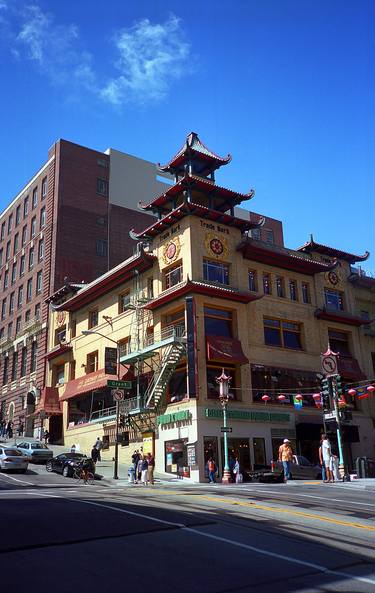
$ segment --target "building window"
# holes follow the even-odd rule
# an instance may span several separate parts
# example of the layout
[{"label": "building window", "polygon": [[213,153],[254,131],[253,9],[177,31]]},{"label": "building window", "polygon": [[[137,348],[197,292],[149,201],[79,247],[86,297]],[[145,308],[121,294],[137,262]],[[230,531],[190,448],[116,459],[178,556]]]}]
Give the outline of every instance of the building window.
[{"label": "building window", "polygon": [[221,283],[219,284],[229,285],[229,265],[220,262],[209,260],[203,260],[203,273],[204,279],[209,281],[216,282]]},{"label": "building window", "polygon": [[43,229],[45,226],[46,218],[46,214],[45,207],[43,207],[40,212],[40,229]]},{"label": "building window", "polygon": [[6,247],[6,260],[7,262],[10,258],[11,243],[12,242],[8,241]]},{"label": "building window", "polygon": [[13,322],[10,322],[8,325],[7,331],[7,335],[8,339],[12,338],[13,332]]},{"label": "building window", "polygon": [[36,320],[40,320],[41,314],[41,305],[42,304],[38,303],[35,305],[34,314]]},{"label": "building window", "polygon": [[39,262],[43,260],[44,256],[44,241],[42,238],[39,242],[38,247],[38,260]]},{"label": "building window", "polygon": [[36,208],[38,201],[38,191],[36,187],[33,191],[32,198],[32,207],[33,209]]},{"label": "building window", "polygon": [[28,214],[29,210],[29,196],[26,196],[24,200],[23,211],[24,218],[26,218]]},{"label": "building window", "polygon": [[343,356],[351,356],[351,353],[349,343],[349,333],[328,329],[328,335],[329,345],[331,350],[338,353]]},{"label": "building window", "polygon": [[261,238],[261,232],[259,228],[255,228],[250,231],[251,235],[251,238],[255,240],[260,240]]},{"label": "building window", "polygon": [[63,364],[55,367],[55,385],[58,386],[64,384],[65,380],[65,365]]},{"label": "building window", "polygon": [[19,204],[16,209],[16,225],[17,227],[20,223],[21,217],[21,207]]},{"label": "building window", "polygon": [[31,221],[31,230],[30,235],[32,239],[35,236],[36,232],[36,217],[34,216]]},{"label": "building window", "polygon": [[277,278],[276,276],[276,288],[277,296],[283,298],[285,297],[284,280],[283,278],[278,276]]},{"label": "building window", "polygon": [[119,354],[120,358],[121,357],[128,355],[130,352],[130,337],[126,337],[128,338],[123,339],[118,342]]},{"label": "building window", "polygon": [[107,196],[108,192],[108,181],[104,179],[98,178],[97,181],[97,193],[98,193],[102,195]]},{"label": "building window", "polygon": [[7,300],[5,297],[2,302],[1,319],[4,320],[6,316],[6,308]]},{"label": "building window", "polygon": [[269,229],[266,229],[265,232],[265,237],[266,243],[271,244],[275,243],[274,242],[274,235],[273,230]]},{"label": "building window", "polygon": [[18,352],[16,351],[13,352],[12,363],[12,368],[11,381],[16,381],[17,377],[18,363]]},{"label": "building window", "polygon": [[40,271],[37,273],[36,288],[36,294],[40,294],[42,291],[42,271]]},{"label": "building window", "polygon": [[22,230],[22,245],[23,247],[26,243],[27,239],[27,226],[25,225]]},{"label": "building window", "polygon": [[30,278],[27,282],[27,293],[26,297],[27,301],[30,301],[32,297],[32,278]]},{"label": "building window", "polygon": [[69,362],[69,380],[73,380],[75,379],[76,371],[76,361],[74,360]]},{"label": "building window", "polygon": [[328,310],[337,310],[341,311],[344,310],[344,303],[343,294],[336,290],[328,289],[324,289],[325,305]]},{"label": "building window", "polygon": [[102,239],[98,239],[96,242],[96,254],[103,257],[107,256],[107,241]]},{"label": "building window", "polygon": [[102,217],[98,217],[96,220],[96,224],[98,224],[100,226],[105,226],[107,222],[106,219],[107,218]]},{"label": "building window", "polygon": [[89,353],[87,356],[86,370],[86,374],[93,373],[91,372],[96,372],[98,369],[98,351],[94,351],[96,352]]},{"label": "building window", "polygon": [[27,348],[25,347],[23,347],[21,353],[21,363],[20,376],[23,377],[26,375],[27,371]]},{"label": "building window", "polygon": [[309,284],[307,283],[302,283],[302,297],[303,303],[307,304],[310,303],[310,295]]},{"label": "building window", "polygon": [[76,321],[75,319],[71,319],[70,322],[70,337],[72,338],[76,337]]},{"label": "building window", "polygon": [[36,340],[32,342],[31,351],[30,370],[31,374],[32,373],[36,371],[37,359],[37,353],[38,345],[37,347],[37,342]]},{"label": "building window", "polygon": [[90,329],[98,325],[98,310],[96,309],[94,310],[89,311],[88,324],[88,328]]},{"label": "building window", "polygon": [[47,177],[44,177],[42,181],[41,192],[41,196],[42,200],[45,199],[45,198],[47,194]]},{"label": "building window", "polygon": [[1,241],[4,240],[5,234],[6,223],[4,221],[1,226],[1,232],[0,239]]},{"label": "building window", "polygon": [[255,292],[257,291],[257,275],[256,271],[252,270],[249,270],[248,273],[248,286],[250,291]]},{"label": "building window", "polygon": [[9,284],[9,272],[7,269],[4,273],[3,288],[5,291],[8,288]]},{"label": "building window", "polygon": [[19,245],[19,234],[17,233],[14,238],[13,252],[14,256],[18,251]]},{"label": "building window", "polygon": [[20,259],[20,277],[22,277],[24,275],[25,271],[25,255],[22,255]]},{"label": "building window", "polygon": [[29,251],[29,262],[28,264],[29,270],[33,270],[32,269],[34,265],[34,249],[32,246]]},{"label": "building window", "polygon": [[290,298],[292,301],[298,301],[297,284],[295,280],[290,280],[289,282],[289,286]]},{"label": "building window", "polygon": [[218,309],[210,307],[204,307],[204,316],[205,336],[211,336],[232,337],[233,325],[233,318],[232,311],[222,309]]},{"label": "building window", "polygon": [[9,377],[8,378],[9,368],[9,358],[8,356],[4,356],[3,359],[3,383],[4,385],[8,383]]},{"label": "building window", "polygon": [[20,334],[21,332],[21,316],[18,316],[16,320],[16,336]]},{"label": "building window", "polygon": [[23,302],[23,286],[20,286],[18,290],[18,296],[17,303],[19,309],[22,306]]},{"label": "building window", "polygon": [[12,269],[12,284],[14,284],[16,280],[17,276],[17,264],[13,264]]},{"label": "building window", "polygon": [[263,291],[265,295],[270,295],[272,294],[271,283],[271,279],[270,274],[266,273],[264,273],[263,276]]},{"label": "building window", "polygon": [[182,281],[183,274],[183,270],[182,263],[180,262],[174,266],[163,271],[164,289],[168,289],[178,284]]},{"label": "building window", "polygon": [[152,299],[154,298],[153,279],[152,277],[151,277],[147,279],[147,298],[151,300]]},{"label": "building window", "polygon": [[10,234],[12,230],[13,224],[13,214],[10,214],[8,220],[8,234]]},{"label": "building window", "polygon": [[31,311],[29,310],[28,309],[25,313],[25,322],[26,324],[29,320],[30,322],[31,315]]},{"label": "building window", "polygon": [[280,347],[294,349],[302,349],[301,330],[300,324],[293,322],[267,318],[264,318],[264,329],[265,343],[270,346]]},{"label": "building window", "polygon": [[10,294],[9,307],[9,315],[12,315],[14,311],[15,301],[15,292],[13,292]]},{"label": "building window", "polygon": [[128,291],[118,296],[120,297],[119,298],[118,307],[118,314],[122,313],[127,310],[129,305],[130,305],[130,291]]}]

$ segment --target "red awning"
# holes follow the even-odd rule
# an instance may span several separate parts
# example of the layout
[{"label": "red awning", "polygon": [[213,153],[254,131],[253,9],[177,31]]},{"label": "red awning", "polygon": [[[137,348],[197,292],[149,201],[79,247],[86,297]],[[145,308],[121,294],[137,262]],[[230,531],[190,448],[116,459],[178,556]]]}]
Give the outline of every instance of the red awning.
[{"label": "red awning", "polygon": [[115,375],[111,375],[105,374],[104,369],[102,369],[95,372],[86,375],[77,379],[72,380],[67,382],[66,387],[64,393],[60,399],[60,401],[66,400],[78,395],[85,393],[101,388],[106,387],[108,380],[116,380],[117,377]]},{"label": "red awning", "polygon": [[56,415],[61,415],[62,413],[61,407],[60,405],[58,389],[54,387],[46,387],[42,389],[40,401],[36,407],[34,414],[35,416],[41,412],[45,412],[47,416]]},{"label": "red awning", "polygon": [[233,338],[213,336],[206,336],[207,346],[207,359],[210,361],[218,361],[243,365],[249,362],[243,352],[241,342],[238,340]]},{"label": "red awning", "polygon": [[354,380],[361,380],[367,378],[362,371],[356,358],[339,356],[338,361],[338,371],[341,376],[345,379]]}]

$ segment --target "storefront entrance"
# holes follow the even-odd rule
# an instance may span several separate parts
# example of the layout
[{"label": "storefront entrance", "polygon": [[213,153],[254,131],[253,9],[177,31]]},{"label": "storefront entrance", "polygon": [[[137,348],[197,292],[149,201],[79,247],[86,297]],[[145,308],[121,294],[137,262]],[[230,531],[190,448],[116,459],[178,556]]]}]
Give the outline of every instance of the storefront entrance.
[{"label": "storefront entrance", "polygon": [[165,471],[168,473],[172,473],[178,475],[185,475],[189,473],[189,470],[187,460],[187,447],[186,447],[188,440],[186,437],[185,439],[181,439],[169,441],[165,441]]},{"label": "storefront entrance", "polygon": [[[251,471],[251,465],[250,454],[249,441],[248,439],[234,438],[228,438],[228,459],[229,465],[231,472],[232,472],[236,458],[238,458],[241,472],[247,472]],[[221,470],[223,471],[224,467],[224,440],[225,439],[221,438],[221,454],[222,466]]]}]

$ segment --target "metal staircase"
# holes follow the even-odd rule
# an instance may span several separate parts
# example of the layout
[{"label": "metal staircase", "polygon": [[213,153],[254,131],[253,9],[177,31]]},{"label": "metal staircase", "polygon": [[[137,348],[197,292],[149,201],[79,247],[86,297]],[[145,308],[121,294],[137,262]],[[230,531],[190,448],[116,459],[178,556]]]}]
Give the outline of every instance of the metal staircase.
[{"label": "metal staircase", "polygon": [[165,398],[167,385],[177,365],[181,359],[186,353],[186,349],[184,344],[180,342],[175,342],[170,344],[162,357],[159,369],[154,374],[144,394],[145,408],[157,411],[165,402]]}]

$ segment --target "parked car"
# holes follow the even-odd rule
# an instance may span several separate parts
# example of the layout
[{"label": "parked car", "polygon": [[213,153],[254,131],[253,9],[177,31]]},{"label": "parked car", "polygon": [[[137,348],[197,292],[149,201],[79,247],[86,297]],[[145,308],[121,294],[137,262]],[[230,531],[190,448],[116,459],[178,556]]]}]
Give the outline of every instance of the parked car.
[{"label": "parked car", "polygon": [[[319,465],[312,464],[306,457],[299,455],[293,455],[293,459],[290,471],[291,475],[291,479],[321,479],[322,475],[321,468]],[[252,481],[281,483],[284,479],[284,474],[282,462],[275,462],[273,472],[271,467],[266,467],[254,472],[250,472],[250,477]]]},{"label": "parked car", "polygon": [[54,472],[59,473],[66,477],[72,477],[75,467],[84,459],[88,457],[84,454],[67,452],[68,453],[63,453],[47,461],[46,466],[46,470],[49,472]]},{"label": "parked car", "polygon": [[11,470],[18,471],[24,474],[27,470],[29,461],[28,457],[24,455],[16,448],[5,447],[0,447],[0,467],[1,471],[7,470]]},{"label": "parked car", "polygon": [[44,463],[53,457],[53,451],[48,448],[44,443],[37,441],[33,441],[31,442],[22,442],[17,445],[17,449],[29,458],[29,461],[33,463]]}]

